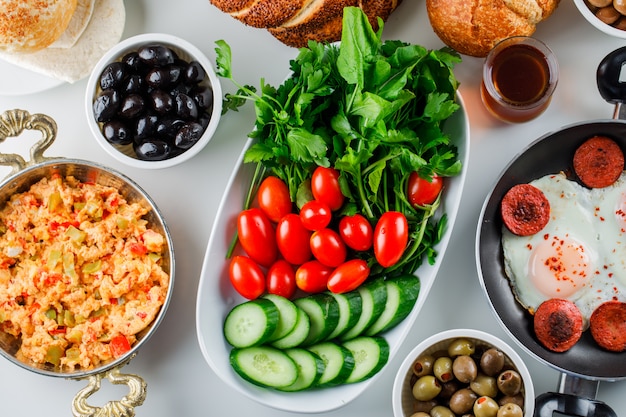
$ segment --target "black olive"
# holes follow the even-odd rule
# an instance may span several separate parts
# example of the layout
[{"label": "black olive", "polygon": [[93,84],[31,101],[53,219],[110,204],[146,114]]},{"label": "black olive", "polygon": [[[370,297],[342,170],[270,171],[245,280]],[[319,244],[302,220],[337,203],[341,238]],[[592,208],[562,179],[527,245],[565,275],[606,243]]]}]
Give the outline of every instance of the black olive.
[{"label": "black olive", "polygon": [[188,83],[196,84],[201,82],[206,76],[206,72],[200,63],[196,61],[191,61],[186,69],[185,76]]},{"label": "black olive", "polygon": [[158,89],[151,92],[150,96],[151,102],[151,107],[159,114],[166,114],[172,111],[174,107],[174,99],[165,91]]},{"label": "black olive", "polygon": [[166,118],[158,121],[155,127],[155,132],[156,136],[169,142],[173,144],[174,138],[181,128],[186,125],[186,121],[179,119]]},{"label": "black olive", "polygon": [[184,94],[188,95],[192,92],[193,88],[193,86],[183,83],[185,82],[180,82],[171,88],[170,93],[173,97],[175,97],[179,94]]},{"label": "black olive", "polygon": [[210,122],[211,118],[211,114],[205,111],[200,114],[198,118],[198,123],[200,123],[205,131],[208,126]]},{"label": "black olive", "polygon": [[168,77],[170,85],[171,84],[176,84],[180,82],[182,78],[183,72],[183,67],[177,64],[172,64],[167,67]]},{"label": "black olive", "polygon": [[205,129],[199,123],[193,122],[182,127],[178,132],[175,137],[174,143],[176,147],[184,149],[188,149],[192,147],[202,136]]},{"label": "black olive", "polygon": [[123,99],[121,105],[119,112],[120,116],[129,119],[133,118],[139,115],[144,110],[145,104],[143,99],[141,95],[137,94],[130,94]]},{"label": "black olive", "polygon": [[136,140],[141,140],[145,139],[154,135],[156,131],[156,126],[158,122],[158,117],[154,114],[147,113],[138,118],[137,121],[134,135]]},{"label": "black olive", "polygon": [[201,109],[207,109],[212,108],[214,99],[213,92],[213,88],[206,86],[199,86],[193,90],[192,95],[193,98]]},{"label": "black olive", "polygon": [[144,86],[144,82],[142,77],[137,74],[133,74],[128,77],[125,84],[122,89],[124,94],[141,93]]},{"label": "black olive", "polygon": [[161,45],[152,44],[143,46],[138,50],[138,55],[140,59],[149,65],[154,66],[165,66],[174,62],[177,57],[175,53],[169,48],[165,46]]},{"label": "black olive", "polygon": [[93,104],[93,110],[95,118],[99,122],[109,121],[117,112],[120,106],[120,98],[118,92],[112,89],[108,89],[101,92],[96,98]]},{"label": "black olive", "polygon": [[133,51],[128,53],[124,55],[121,61],[127,65],[133,73],[139,74],[145,69],[144,65],[139,56],[137,52]]},{"label": "black olive", "polygon": [[162,68],[153,68],[147,73],[146,77],[146,81],[148,85],[154,88],[163,88],[167,86],[170,82],[169,73],[166,69]]},{"label": "black olive", "polygon": [[133,136],[131,132],[125,124],[120,121],[112,120],[107,122],[103,125],[102,129],[105,139],[109,142],[114,144],[125,145],[130,144],[133,140]]},{"label": "black olive", "polygon": [[170,157],[171,150],[171,146],[167,142],[160,140],[147,140],[135,145],[134,149],[139,159],[151,161],[157,161],[166,159]]},{"label": "black olive", "polygon": [[105,67],[100,76],[100,80],[99,82],[101,89],[106,90],[104,89],[116,88],[120,87],[128,75],[128,69],[125,63],[119,62],[112,62]]},{"label": "black olive", "polygon": [[176,114],[180,117],[186,119],[191,119],[195,120],[198,116],[198,108],[195,102],[192,98],[185,94],[179,92],[175,98]]}]

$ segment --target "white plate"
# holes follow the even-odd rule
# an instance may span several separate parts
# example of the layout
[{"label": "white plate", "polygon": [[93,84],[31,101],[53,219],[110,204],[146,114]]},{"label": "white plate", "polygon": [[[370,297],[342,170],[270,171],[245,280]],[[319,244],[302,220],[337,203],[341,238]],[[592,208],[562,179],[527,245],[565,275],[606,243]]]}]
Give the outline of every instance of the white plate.
[{"label": "white plate", "polygon": [[0,95],[11,96],[31,94],[47,90],[60,85],[65,81],[43,75],[20,67],[0,59],[0,85]]},{"label": "white plate", "polygon": [[[229,361],[230,347],[223,337],[222,326],[227,313],[236,305],[245,300],[233,290],[228,278],[226,254],[236,229],[236,218],[243,205],[255,166],[242,163],[243,155],[250,144],[249,140],[241,154],[227,186],[216,216],[208,244],[201,273],[196,306],[196,324],[199,343],[205,359],[216,374],[227,384],[253,400],[270,407],[291,412],[310,413],[326,412],[346,405],[362,393],[385,369],[369,380],[359,383],[330,388],[292,393],[285,393],[258,387],[245,381],[232,370]],[[469,159],[469,126],[462,100],[459,95],[460,108],[447,123],[446,131],[458,147],[459,157],[463,164],[463,169],[460,175],[449,180],[440,209],[448,214],[448,227],[437,247],[438,253],[435,265],[429,265],[426,261],[416,272],[421,281],[421,290],[415,306],[409,316],[400,324],[384,335],[390,346],[390,362],[407,335],[424,303],[444,256],[457,215]]]}]

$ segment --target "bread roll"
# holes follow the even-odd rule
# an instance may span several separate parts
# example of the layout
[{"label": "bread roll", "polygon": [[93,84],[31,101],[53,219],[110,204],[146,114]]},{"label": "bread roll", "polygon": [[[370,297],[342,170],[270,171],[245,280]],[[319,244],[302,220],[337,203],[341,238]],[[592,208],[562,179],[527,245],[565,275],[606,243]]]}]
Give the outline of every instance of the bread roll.
[{"label": "bread roll", "polygon": [[512,36],[530,36],[535,32],[537,24],[549,17],[558,6],[559,0],[426,0],[426,6],[431,25],[439,38],[447,45],[462,54],[479,57],[484,57],[499,41]]},{"label": "bread roll", "polygon": [[66,29],[77,7],[77,0],[0,0],[0,23],[0,50],[13,53],[28,53],[38,51],[47,47],[57,40]]}]

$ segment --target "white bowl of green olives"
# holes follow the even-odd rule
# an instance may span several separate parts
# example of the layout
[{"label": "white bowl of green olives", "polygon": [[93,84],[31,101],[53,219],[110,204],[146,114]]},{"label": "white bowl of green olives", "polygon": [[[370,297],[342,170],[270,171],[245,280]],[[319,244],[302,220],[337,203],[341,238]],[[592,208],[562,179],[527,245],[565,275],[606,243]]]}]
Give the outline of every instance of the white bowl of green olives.
[{"label": "white bowl of green olives", "polygon": [[494,336],[478,330],[466,329],[454,329],[435,334],[422,342],[411,351],[401,365],[394,380],[392,405],[395,417],[450,417],[470,415],[477,417],[532,417],[534,413],[535,399],[533,384],[527,368],[517,353],[505,342]]},{"label": "white bowl of green olives", "polygon": [[220,82],[207,56],[191,43],[173,35],[156,33],[150,33],[127,38],[105,53],[96,65],[88,80],[85,101],[87,117],[91,131],[102,148],[119,161],[134,167],[145,168],[167,168],[186,161],[200,152],[209,141],[217,128],[222,110],[222,94]]},{"label": "white bowl of green olives", "polygon": [[584,18],[596,28],[608,35],[623,39],[626,38],[626,0],[574,0],[575,5]]}]

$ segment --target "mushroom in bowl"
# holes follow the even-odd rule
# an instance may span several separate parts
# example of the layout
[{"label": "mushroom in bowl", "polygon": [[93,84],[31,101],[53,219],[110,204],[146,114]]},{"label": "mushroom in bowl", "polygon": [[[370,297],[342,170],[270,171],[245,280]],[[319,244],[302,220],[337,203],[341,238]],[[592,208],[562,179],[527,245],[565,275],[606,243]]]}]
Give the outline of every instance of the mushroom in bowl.
[{"label": "mushroom in bowl", "polygon": [[529,417],[533,416],[535,399],[532,381],[527,368],[519,356],[507,343],[488,333],[471,329],[453,329],[436,334],[423,341],[412,350],[401,364],[394,381],[392,402],[394,417],[419,417],[433,415],[445,415],[506,416]]},{"label": "mushroom in bowl", "polygon": [[209,60],[197,47],[182,39],[171,35],[154,33],[135,36],[121,42],[107,52],[96,65],[88,81],[85,102],[88,123],[95,138],[105,151],[118,160],[130,166],[142,168],[167,168],[181,163],[198,154],[209,141],[217,128],[222,110],[222,95],[220,83]]}]

